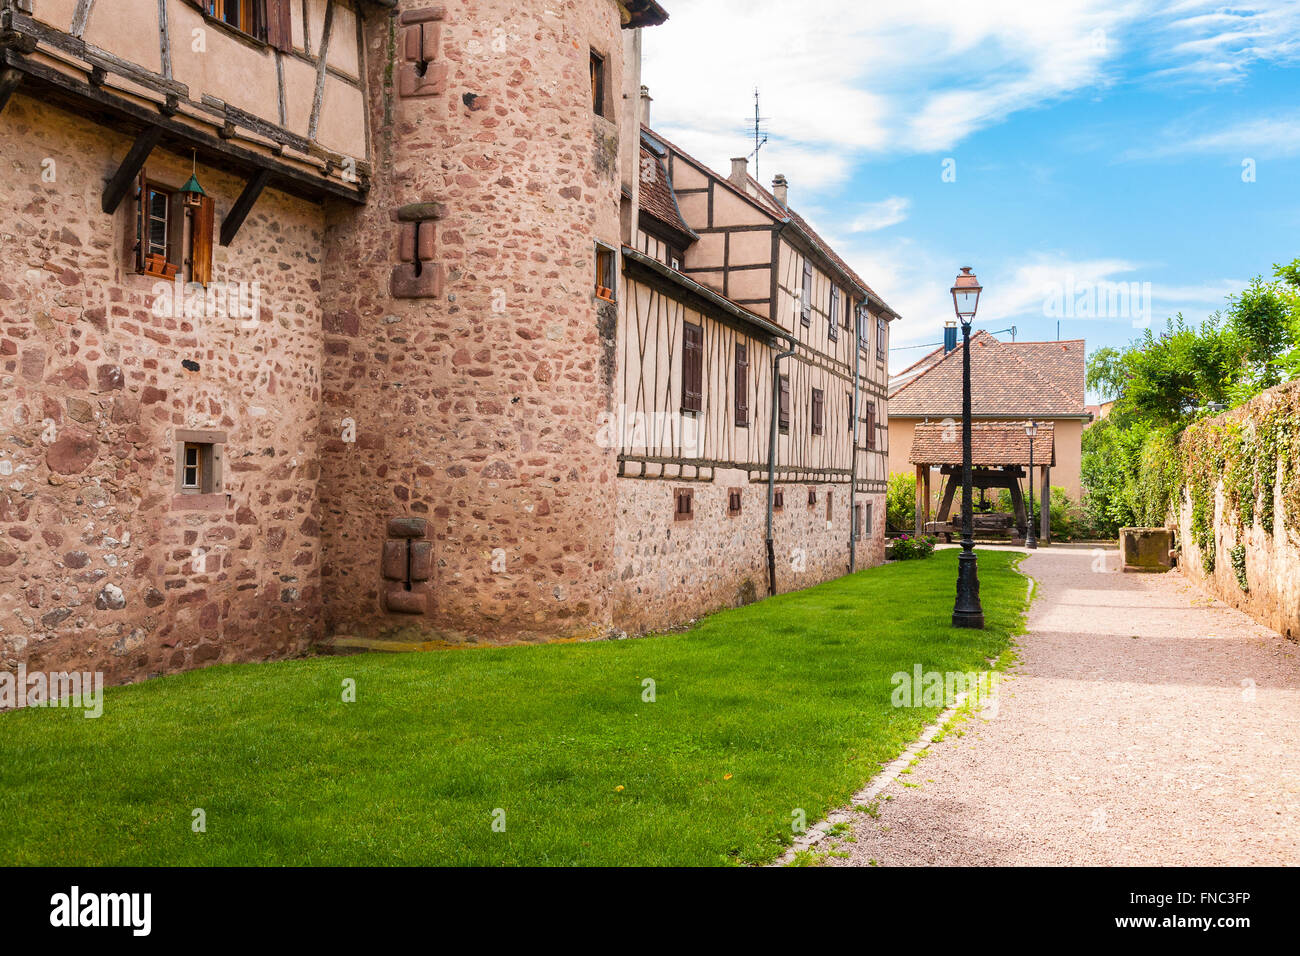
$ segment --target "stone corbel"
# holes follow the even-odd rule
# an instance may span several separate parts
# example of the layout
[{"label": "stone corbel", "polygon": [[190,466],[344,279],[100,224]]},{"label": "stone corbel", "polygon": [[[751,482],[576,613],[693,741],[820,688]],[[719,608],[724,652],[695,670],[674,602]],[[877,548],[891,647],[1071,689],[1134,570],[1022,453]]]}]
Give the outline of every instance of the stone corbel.
[{"label": "stone corbel", "polygon": [[390,294],[395,298],[435,298],[442,294],[444,275],[442,264],[433,261],[436,249],[436,222],[445,216],[445,205],[437,202],[419,202],[400,207],[392,214],[399,225],[398,253],[399,263],[393,267],[390,282]]},{"label": "stone corbel", "polygon": [[404,98],[440,95],[446,91],[448,68],[441,55],[441,22],[445,16],[445,8],[440,5],[423,9],[403,11],[398,18],[402,29],[402,62],[398,78],[398,94]]}]

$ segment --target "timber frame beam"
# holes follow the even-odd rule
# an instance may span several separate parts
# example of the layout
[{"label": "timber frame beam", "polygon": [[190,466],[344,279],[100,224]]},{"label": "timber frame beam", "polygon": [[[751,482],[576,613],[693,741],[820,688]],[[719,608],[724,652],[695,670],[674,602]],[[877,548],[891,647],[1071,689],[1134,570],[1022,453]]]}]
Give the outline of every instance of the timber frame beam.
[{"label": "timber frame beam", "polygon": [[104,214],[113,215],[137,179],[151,152],[161,139],[163,130],[158,126],[148,126],[140,133],[115,173],[107,183],[101,199],[101,207]]},{"label": "timber frame beam", "polygon": [[311,172],[288,165],[274,156],[241,146],[167,113],[163,104],[147,104],[117,96],[107,90],[30,59],[14,48],[0,46],[0,74],[6,68],[22,72],[25,84],[31,86],[33,95],[43,97],[92,120],[121,131],[124,125],[138,132],[153,126],[162,131],[158,144],[185,157],[196,149],[201,160],[250,177],[262,169],[270,173],[266,183],[291,194],[317,202],[329,195],[358,205],[365,202],[366,190],[325,179]]},{"label": "timber frame beam", "polygon": [[21,71],[6,66],[0,72],[0,113],[4,110],[10,97],[22,81],[23,75]]},{"label": "timber frame beam", "polygon": [[227,248],[233,241],[246,218],[270,179],[270,171],[264,168],[255,171],[222,222],[220,233],[220,245]]}]

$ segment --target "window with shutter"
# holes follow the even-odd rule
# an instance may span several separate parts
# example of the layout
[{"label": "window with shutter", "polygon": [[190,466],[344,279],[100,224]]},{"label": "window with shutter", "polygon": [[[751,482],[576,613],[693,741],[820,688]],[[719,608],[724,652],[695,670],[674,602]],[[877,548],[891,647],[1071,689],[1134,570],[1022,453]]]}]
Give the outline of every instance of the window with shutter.
[{"label": "window with shutter", "polygon": [[737,427],[745,427],[749,426],[748,375],[747,344],[736,343],[735,348],[735,423]]},{"label": "window with shutter", "polygon": [[862,520],[863,504],[854,504],[854,539],[860,539],[862,535]]},{"label": "window with shutter", "polygon": [[812,388],[811,414],[812,422],[811,426],[812,434],[816,435],[820,435],[824,433],[824,425],[823,421],[824,407],[824,393],[822,389]]},{"label": "window with shutter", "polygon": [[675,521],[693,520],[693,489],[685,488],[678,488],[675,494]]},{"label": "window with shutter", "polygon": [[191,281],[206,285],[212,280],[213,241],[215,220],[215,203],[211,196],[202,196],[198,207],[194,211],[192,226],[191,253]]},{"label": "window with shutter", "polygon": [[728,494],[728,517],[736,517],[741,514],[742,498],[742,493],[740,488],[730,488]]},{"label": "window with shutter", "polygon": [[682,412],[702,412],[703,369],[702,326],[685,322],[683,329],[682,376]]},{"label": "window with shutter", "polygon": [[886,346],[887,324],[886,319],[883,317],[878,317],[876,327],[877,343],[876,352],[878,361],[884,361],[886,354]]},{"label": "window with shutter", "polygon": [[875,450],[877,441],[876,432],[876,407],[874,401],[868,401],[866,408],[866,447],[870,450]]},{"label": "window with shutter", "polygon": [[783,489],[775,489],[773,497],[773,508],[774,512],[782,512],[784,509],[784,493]]},{"label": "window with shutter", "polygon": [[838,339],[838,329],[840,306],[840,290],[833,286],[830,292],[830,312],[828,320],[828,333],[830,340],[835,341]]},{"label": "window with shutter", "polygon": [[805,258],[803,266],[801,301],[801,321],[803,325],[809,326],[811,321],[812,301],[812,282],[813,270],[810,262]]},{"label": "window with shutter", "polygon": [[829,523],[832,519],[832,512],[833,492],[828,489],[826,496],[826,521]]},{"label": "window with shutter", "polygon": [[790,385],[788,375],[782,375],[779,384],[779,409],[778,426],[781,433],[788,434],[790,425]]}]

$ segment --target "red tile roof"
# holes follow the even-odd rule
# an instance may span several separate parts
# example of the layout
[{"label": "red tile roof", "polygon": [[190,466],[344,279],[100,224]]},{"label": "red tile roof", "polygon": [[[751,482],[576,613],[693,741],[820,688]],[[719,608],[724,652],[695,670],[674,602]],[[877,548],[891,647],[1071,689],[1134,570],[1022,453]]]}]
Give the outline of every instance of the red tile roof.
[{"label": "red tile roof", "polygon": [[[667,226],[690,236],[696,235],[682,217],[667,170],[658,156],[642,144],[641,151],[639,201],[641,214],[650,216]],[[651,176],[645,175],[648,170],[654,170]]]},{"label": "red tile roof", "polygon": [[857,274],[811,226],[801,215],[791,208],[781,206],[770,192],[763,187],[751,176],[747,176],[748,183],[754,190],[741,189],[728,178],[719,174],[653,129],[642,124],[642,131],[652,137],[654,141],[673,151],[692,164],[705,171],[719,183],[778,221],[788,220],[814,244],[850,282],[867,291],[877,304],[897,318],[897,313]]},{"label": "red tile roof", "polygon": [[[971,338],[972,410],[976,417],[1085,417],[1084,341],[1004,343],[982,330]],[[934,360],[934,352],[913,366],[932,360],[931,364],[890,392],[890,417],[928,417],[961,416],[962,348],[960,344],[953,351]]]},{"label": "red tile roof", "polygon": [[[1025,432],[1023,423],[973,422],[972,427],[972,465],[978,467],[1009,465],[1028,465],[1030,440]],[[910,463],[926,465],[961,465],[963,456],[962,432],[960,423],[926,422],[915,425]],[[1033,444],[1034,465],[1055,466],[1054,447],[1054,424],[1040,423]]]}]

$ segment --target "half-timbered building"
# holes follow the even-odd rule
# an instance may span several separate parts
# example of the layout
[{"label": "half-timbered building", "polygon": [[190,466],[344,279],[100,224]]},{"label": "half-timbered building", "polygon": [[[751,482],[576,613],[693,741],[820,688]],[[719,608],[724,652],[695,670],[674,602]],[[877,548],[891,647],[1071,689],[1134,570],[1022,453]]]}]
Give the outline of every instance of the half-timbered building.
[{"label": "half-timbered building", "polygon": [[612,423],[618,442],[617,622],[641,629],[671,624],[703,611],[809,585],[883,560],[887,453],[887,340],[893,311],[788,204],[788,183],[779,175],[769,192],[747,173],[745,160],[734,160],[731,175],[722,177],[647,126],[642,126],[637,217],[630,218],[622,265]]},{"label": "half-timbered building", "polygon": [[0,574],[0,668],[99,670],[113,683],[217,662],[285,657],[324,647],[589,638],[679,622],[708,609],[807,584],[880,559],[883,503],[883,373],[889,309],[774,192],[740,175],[723,180],[642,125],[641,32],[668,17],[656,0],[572,0],[560,6],[472,0],[0,0]]}]

